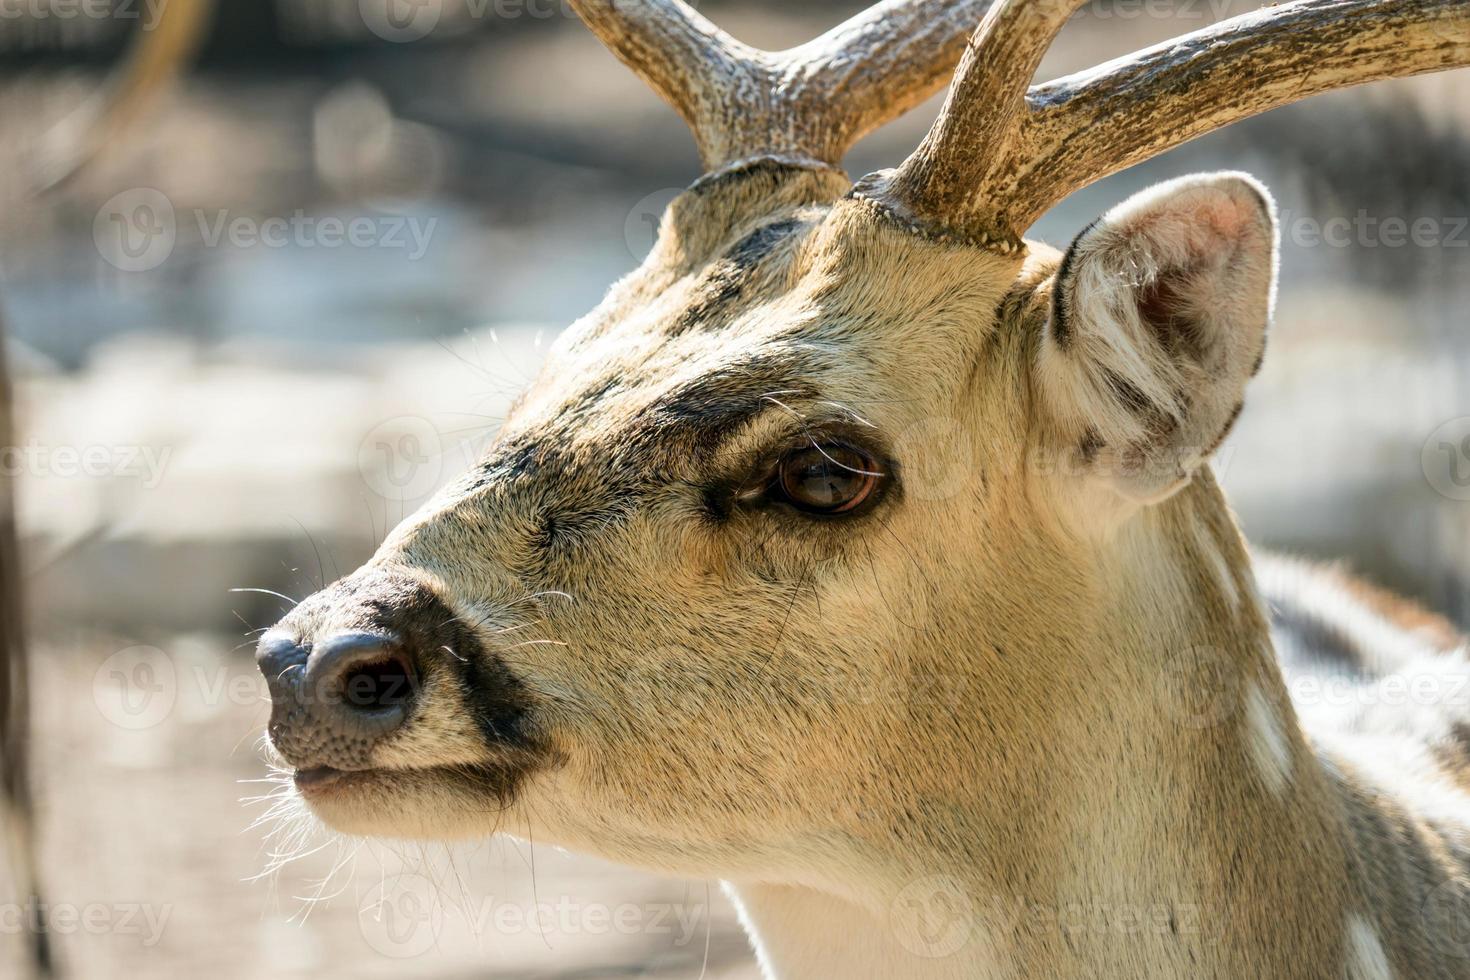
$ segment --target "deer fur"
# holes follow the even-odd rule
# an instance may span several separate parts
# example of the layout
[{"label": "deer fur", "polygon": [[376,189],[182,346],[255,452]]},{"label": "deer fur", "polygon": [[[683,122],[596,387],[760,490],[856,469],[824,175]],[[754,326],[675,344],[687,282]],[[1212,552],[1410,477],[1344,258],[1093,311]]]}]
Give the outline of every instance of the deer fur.
[{"label": "deer fur", "polygon": [[[1189,177],[1137,195],[1082,232],[1068,250],[914,228],[919,219],[826,163],[783,155],[737,161],[701,178],[669,206],[650,257],[560,338],[483,460],[390,534],[367,567],[302,603],[278,628],[303,643],[412,607],[411,624],[463,623],[475,651],[430,658],[409,724],[376,745],[358,778],[309,802],[325,823],[345,833],[451,839],[508,831],[643,868],[725,880],[770,978],[1453,977],[1470,973],[1457,931],[1469,880],[1463,713],[1447,698],[1410,718],[1294,705],[1276,648],[1294,651],[1287,671],[1330,663],[1366,701],[1398,664],[1430,664],[1442,680],[1464,670],[1461,644],[1449,649],[1351,596],[1331,575],[1277,562],[1266,594],[1206,460],[1230,429],[1262,356],[1275,285],[1275,216],[1266,191],[1239,173]],[[750,492],[756,474],[787,449],[839,437],[867,447],[883,472],[882,498],[853,517],[813,519]],[[485,737],[487,676],[514,691],[516,739]],[[1386,639],[1414,656],[1379,661],[1363,654]]]},{"label": "deer fur", "polygon": [[[1417,812],[1413,795],[1390,798],[1349,744],[1320,745],[1301,730],[1273,654],[1270,616],[1257,596],[1248,555],[1207,466],[1149,505],[1078,463],[1069,420],[1047,410],[1058,252],[1033,243],[1022,257],[914,240],[844,189],[833,173],[772,166],[706,180],[670,206],[655,253],[560,341],[485,460],[392,534],[368,568],[421,580],[467,623],[528,691],[539,752],[512,783],[468,780],[436,768],[507,765],[460,721],[473,711],[462,689],[428,685],[415,723],[373,760],[390,774],[370,795],[314,802],[328,824],[350,833],[454,839],[525,827],[538,839],[652,869],[728,880],[772,976],[1383,976],[1456,976],[1462,964],[1431,941],[1427,901],[1462,897],[1465,800],[1449,774],[1427,769],[1413,789],[1441,808]],[[880,507],[852,524],[813,525],[789,514],[711,513],[706,495],[776,441],[856,425],[891,448],[900,481]],[[958,950],[932,957],[904,925],[906,899],[926,916],[960,895],[972,933]],[[1269,222],[1255,185],[1215,176],[1179,187],[1185,197],[1221,183]],[[332,604],[308,599],[291,622],[304,632],[343,622]],[[1240,351],[1240,385],[1258,356],[1255,341]],[[1269,264],[1274,232],[1244,266]],[[694,438],[686,425],[717,424]]]}]

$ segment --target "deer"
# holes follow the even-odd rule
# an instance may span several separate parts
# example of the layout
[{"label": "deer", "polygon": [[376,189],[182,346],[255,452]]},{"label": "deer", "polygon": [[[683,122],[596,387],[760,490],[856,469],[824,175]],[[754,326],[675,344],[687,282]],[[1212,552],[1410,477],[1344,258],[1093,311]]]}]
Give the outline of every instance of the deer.
[{"label": "deer", "polygon": [[[583,22],[689,123],[705,172],[666,208],[652,253],[558,339],[483,456],[390,533],[366,565],[307,597],[260,637],[256,655],[271,697],[268,741],[303,809],[338,834],[451,841],[508,832],[647,870],[723,881],[768,978],[1470,977],[1462,915],[1470,892],[1470,718],[1449,696],[1395,712],[1374,687],[1405,671],[1447,683],[1466,673],[1466,641],[1447,620],[1340,573],[1249,551],[1209,466],[1262,362],[1277,282],[1277,218],[1267,189],[1241,172],[1188,175],[1146,189],[1105,212],[1062,251],[1023,237],[1038,217],[1076,189],[1239,119],[1334,88],[1470,65],[1470,8],[1461,0],[1296,0],[1256,10],[1075,75],[1033,85],[1040,59],[1082,0],[886,0],[806,45],[770,53],[737,42],[679,0],[573,0]],[[944,108],[917,148],[896,168],[851,179],[840,162],[855,140],[933,94],[953,72]],[[1351,678],[1356,700],[1337,713],[1294,702],[1287,678],[1314,670]]]}]

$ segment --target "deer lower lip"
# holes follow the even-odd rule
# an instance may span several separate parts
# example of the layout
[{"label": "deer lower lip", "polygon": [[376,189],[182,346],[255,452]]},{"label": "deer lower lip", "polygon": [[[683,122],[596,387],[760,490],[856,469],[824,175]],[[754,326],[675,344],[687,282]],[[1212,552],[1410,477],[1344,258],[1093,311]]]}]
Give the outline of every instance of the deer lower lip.
[{"label": "deer lower lip", "polygon": [[318,795],[340,789],[372,776],[371,771],[352,771],[323,766],[297,770],[294,775],[294,785],[304,795]]}]

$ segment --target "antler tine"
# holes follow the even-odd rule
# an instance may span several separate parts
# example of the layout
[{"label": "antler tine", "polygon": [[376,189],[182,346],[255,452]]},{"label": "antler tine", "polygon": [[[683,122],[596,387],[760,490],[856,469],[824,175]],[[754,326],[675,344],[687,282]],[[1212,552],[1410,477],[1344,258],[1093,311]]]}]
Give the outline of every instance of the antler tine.
[{"label": "antler tine", "polygon": [[811,42],[783,52],[766,52],[733,39],[680,0],[570,0],[573,7],[601,41],[678,111],[693,131],[704,166],[710,171],[755,156],[782,157],[834,167],[861,136],[913,107],[942,86],[988,0],[885,0]]},{"label": "antler tine", "polygon": [[1013,225],[1022,230],[1057,202],[1079,188],[1230,123],[1321,92],[1375,80],[1433,72],[1470,64],[1470,4],[1463,0],[1300,0],[1245,14],[1097,68],[1032,88],[1029,99],[1035,107],[1024,170],[1016,174],[1015,192],[1008,197]]},{"label": "antler tine", "polygon": [[1008,242],[1014,238],[1007,226],[989,219],[993,210],[991,199],[995,177],[1014,165],[1013,154],[1027,111],[1024,95],[1050,43],[1085,0],[1002,0],[989,9],[963,56],[940,115],[918,148],[894,174],[883,196],[925,224],[938,225],[983,242]]},{"label": "antler tine", "polygon": [[758,84],[758,52],[737,42],[681,0],[571,0],[571,5],[586,25],[609,49],[679,113],[693,131],[702,159],[708,162],[728,155],[719,123],[731,92],[746,92]]},{"label": "antler tine", "polygon": [[835,163],[858,139],[916,106],[947,84],[967,45],[975,25],[990,5],[990,0],[884,0],[810,42],[772,56],[779,61],[779,87],[788,104],[801,109],[794,114],[816,124],[808,135],[822,152],[814,154]]},{"label": "antler tine", "polygon": [[1470,4],[1465,0],[1299,0],[1249,13],[1084,72],[1025,90],[1048,42],[1080,3],[1073,0],[1007,0],[990,12],[962,62],[945,108],[923,143],[895,173],[859,190],[910,225],[935,235],[1008,251],[1019,248],[1019,235],[1053,204],[1089,183],[1242,118],[1325,91],[1367,81],[1429,72],[1470,64]]}]

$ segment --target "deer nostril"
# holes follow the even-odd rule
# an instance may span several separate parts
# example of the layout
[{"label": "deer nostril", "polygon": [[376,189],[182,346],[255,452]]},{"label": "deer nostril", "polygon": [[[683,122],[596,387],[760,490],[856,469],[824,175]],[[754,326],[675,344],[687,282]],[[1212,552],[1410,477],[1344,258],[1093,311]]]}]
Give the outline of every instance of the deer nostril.
[{"label": "deer nostril", "polygon": [[347,633],[330,637],[316,645],[307,664],[304,680],[308,690],[325,705],[338,705],[341,714],[356,717],[359,723],[390,730],[404,722],[417,685],[417,675],[412,661],[394,637],[373,633]]},{"label": "deer nostril", "polygon": [[407,705],[414,686],[415,677],[406,657],[396,653],[388,653],[383,659],[370,661],[350,668],[341,679],[343,701],[351,707],[366,710],[377,710]]}]

